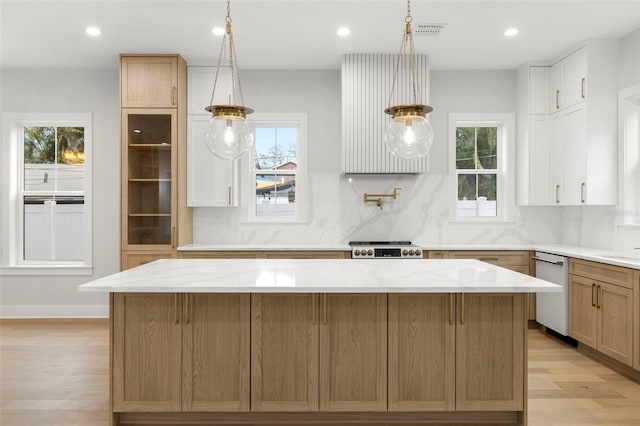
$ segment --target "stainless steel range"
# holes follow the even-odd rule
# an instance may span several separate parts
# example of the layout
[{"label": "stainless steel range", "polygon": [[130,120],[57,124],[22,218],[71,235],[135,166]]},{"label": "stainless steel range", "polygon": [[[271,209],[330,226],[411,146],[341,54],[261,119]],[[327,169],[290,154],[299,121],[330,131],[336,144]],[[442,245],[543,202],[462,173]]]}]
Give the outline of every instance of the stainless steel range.
[{"label": "stainless steel range", "polygon": [[392,258],[405,259],[423,259],[423,250],[409,241],[352,241],[348,244],[351,246],[351,257],[354,259]]}]

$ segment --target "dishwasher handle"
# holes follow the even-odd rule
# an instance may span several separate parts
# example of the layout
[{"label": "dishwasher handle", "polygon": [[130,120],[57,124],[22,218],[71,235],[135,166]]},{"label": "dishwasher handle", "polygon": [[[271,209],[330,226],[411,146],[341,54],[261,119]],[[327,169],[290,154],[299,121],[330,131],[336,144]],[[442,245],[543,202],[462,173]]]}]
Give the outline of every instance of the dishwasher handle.
[{"label": "dishwasher handle", "polygon": [[540,258],[536,256],[532,256],[531,259],[538,261],[539,261],[556,265],[563,265],[564,263],[564,261],[552,261],[545,259]]}]

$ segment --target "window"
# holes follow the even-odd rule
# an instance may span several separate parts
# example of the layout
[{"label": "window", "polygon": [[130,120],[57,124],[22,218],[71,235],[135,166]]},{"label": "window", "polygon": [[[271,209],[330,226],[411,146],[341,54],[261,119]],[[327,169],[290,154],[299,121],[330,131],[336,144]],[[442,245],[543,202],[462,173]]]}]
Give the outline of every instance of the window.
[{"label": "window", "polygon": [[9,174],[3,176],[3,232],[10,237],[3,242],[3,266],[53,266],[91,266],[91,215],[89,190],[91,186],[89,157],[91,139],[90,114],[4,114],[3,126],[5,130],[3,137],[3,167]]},{"label": "window", "polygon": [[640,84],[619,92],[619,114],[620,130],[619,135],[620,141],[619,148],[621,156],[620,179],[620,205],[622,209],[621,224],[625,225],[640,226]]},{"label": "window", "polygon": [[505,114],[481,115],[475,114],[450,114],[450,128],[452,153],[455,163],[455,209],[457,218],[505,219],[506,213],[507,200],[512,190],[505,187],[505,174],[507,169],[506,140],[508,136],[513,134],[513,114]]},{"label": "window", "polygon": [[249,216],[251,221],[281,221],[304,220],[305,203],[308,198],[305,185],[306,168],[306,114],[263,114],[256,117],[253,123],[255,130],[255,140],[254,151],[250,159],[252,172],[251,178],[254,189],[250,191],[251,195],[250,206],[251,211]]}]

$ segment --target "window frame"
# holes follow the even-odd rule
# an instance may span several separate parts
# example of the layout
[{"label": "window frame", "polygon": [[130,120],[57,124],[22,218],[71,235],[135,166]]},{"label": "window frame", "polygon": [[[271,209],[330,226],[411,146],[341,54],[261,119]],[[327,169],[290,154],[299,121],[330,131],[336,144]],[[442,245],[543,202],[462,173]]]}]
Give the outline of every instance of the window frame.
[{"label": "window frame", "polygon": [[296,198],[295,202],[296,215],[291,217],[283,216],[256,216],[256,194],[255,187],[256,175],[263,174],[272,174],[269,169],[261,173],[255,168],[255,148],[251,149],[250,153],[242,160],[243,168],[248,168],[248,173],[243,173],[242,194],[249,194],[241,197],[241,205],[246,204],[243,209],[245,211],[243,223],[258,224],[293,224],[298,223],[303,224],[307,223],[308,211],[308,205],[310,198],[308,191],[308,169],[307,156],[308,134],[308,113],[255,113],[250,116],[250,122],[253,128],[260,127],[278,127],[278,124],[285,124],[290,128],[293,123],[298,130],[297,151],[297,167],[295,171],[283,171],[283,175],[295,175]]},{"label": "window frame", "polygon": [[618,98],[619,142],[618,140],[619,184],[618,204],[621,211],[618,217],[618,227],[640,228],[640,181],[640,148],[632,145],[640,134],[640,84],[619,91]]},{"label": "window frame", "polygon": [[[513,215],[513,205],[515,201],[515,178],[512,171],[515,160],[514,146],[515,142],[515,114],[511,113],[450,113],[448,119],[449,163],[451,168],[449,173],[451,182],[450,186],[452,219],[450,222],[467,223],[473,223],[510,222]],[[456,131],[457,127],[497,127],[497,170],[492,169],[486,173],[475,169],[457,169],[456,160]],[[458,178],[460,174],[469,174],[475,175],[486,174],[496,174],[496,216],[458,216]]]},{"label": "window frame", "polygon": [[[0,248],[0,275],[92,275],[92,265],[92,113],[2,113],[2,122],[3,127],[0,154],[0,163],[2,167],[1,227],[4,237]],[[24,196],[42,194],[46,192],[50,195],[82,195],[84,200],[83,217],[84,239],[83,259],[78,261],[60,260],[24,260]],[[23,129],[27,126],[84,127],[84,191],[24,191],[24,144]]]}]

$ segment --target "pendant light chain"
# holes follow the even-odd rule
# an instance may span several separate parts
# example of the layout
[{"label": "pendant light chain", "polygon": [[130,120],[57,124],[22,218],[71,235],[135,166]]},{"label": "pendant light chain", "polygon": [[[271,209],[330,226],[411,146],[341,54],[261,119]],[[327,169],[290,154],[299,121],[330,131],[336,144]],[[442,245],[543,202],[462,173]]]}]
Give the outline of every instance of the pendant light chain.
[{"label": "pendant light chain", "polygon": [[[404,68],[409,70],[410,76],[412,99],[412,104],[420,104],[421,100],[420,79],[416,59],[416,55],[411,26],[412,21],[410,0],[407,0],[407,15],[405,18],[405,31],[403,36],[399,53],[394,71],[392,84],[388,102],[388,106],[391,107],[395,92],[400,64],[404,62]],[[407,44],[409,51],[407,53]]]}]

